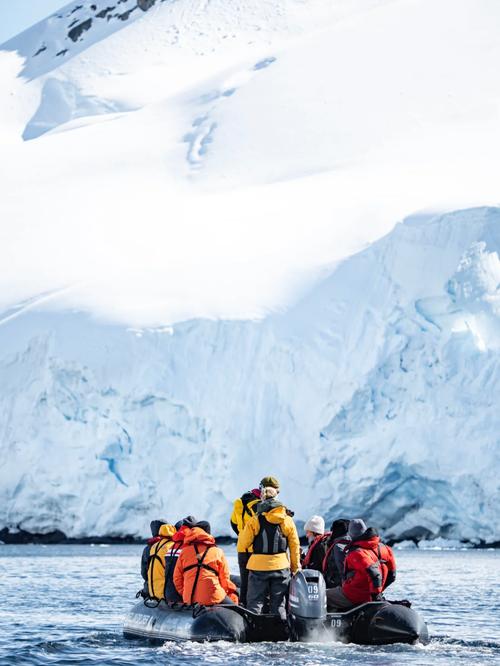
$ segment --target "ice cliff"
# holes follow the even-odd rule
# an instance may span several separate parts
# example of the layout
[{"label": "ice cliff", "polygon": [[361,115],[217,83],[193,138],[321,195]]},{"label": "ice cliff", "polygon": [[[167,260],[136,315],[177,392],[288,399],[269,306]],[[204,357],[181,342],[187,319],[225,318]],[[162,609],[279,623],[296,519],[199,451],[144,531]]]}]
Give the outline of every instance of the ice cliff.
[{"label": "ice cliff", "polygon": [[5,314],[0,326],[0,525],[37,532],[61,529],[67,536],[144,534],[151,516],[175,520],[188,511],[211,519],[215,533],[229,533],[230,501],[269,472],[281,478],[283,497],[301,520],[318,511],[328,517],[362,515],[393,539],[440,537],[488,542],[499,541],[500,323],[500,208],[477,208],[440,215],[413,217],[396,226],[390,234],[340,264],[293,308],[260,321],[192,320],[163,329],[135,329],[105,324],[78,312],[51,313],[28,302]]}]

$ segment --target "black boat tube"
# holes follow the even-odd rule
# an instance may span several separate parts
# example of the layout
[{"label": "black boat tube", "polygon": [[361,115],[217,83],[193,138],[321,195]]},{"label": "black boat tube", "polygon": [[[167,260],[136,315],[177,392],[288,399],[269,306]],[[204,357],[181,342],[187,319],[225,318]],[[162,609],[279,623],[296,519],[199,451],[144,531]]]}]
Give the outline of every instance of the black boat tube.
[{"label": "black boat tube", "polygon": [[213,641],[223,640],[233,642],[247,642],[247,624],[241,614],[234,612],[230,606],[221,606],[195,607],[182,604],[167,604],[162,600],[157,606],[147,605],[141,601],[134,606],[125,618],[123,633],[126,638],[146,638],[152,641],[159,642],[170,640]]},{"label": "black boat tube", "polygon": [[414,644],[418,642],[425,644],[430,640],[427,625],[421,616],[414,610],[404,605],[384,600],[377,602],[368,602],[342,613],[328,613],[325,623],[336,639],[345,642],[351,642],[368,645],[380,645],[398,643]]}]

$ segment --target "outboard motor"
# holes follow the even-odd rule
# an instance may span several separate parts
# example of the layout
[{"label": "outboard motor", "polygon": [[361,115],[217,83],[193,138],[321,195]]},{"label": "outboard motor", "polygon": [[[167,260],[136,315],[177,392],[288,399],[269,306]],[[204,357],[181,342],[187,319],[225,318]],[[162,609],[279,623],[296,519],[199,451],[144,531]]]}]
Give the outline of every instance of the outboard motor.
[{"label": "outboard motor", "polygon": [[288,613],[288,620],[290,628],[290,633],[292,640],[320,640],[326,632],[325,624],[327,610],[326,585],[322,574],[315,570],[306,569],[297,573],[291,580],[289,588]]}]

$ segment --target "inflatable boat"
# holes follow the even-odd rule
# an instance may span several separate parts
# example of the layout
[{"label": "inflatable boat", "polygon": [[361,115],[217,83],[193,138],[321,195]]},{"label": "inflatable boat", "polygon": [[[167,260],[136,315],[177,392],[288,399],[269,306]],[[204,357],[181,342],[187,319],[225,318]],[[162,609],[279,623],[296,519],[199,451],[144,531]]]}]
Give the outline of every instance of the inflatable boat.
[{"label": "inflatable boat", "polygon": [[176,603],[141,601],[134,606],[126,617],[123,630],[125,638],[141,638],[156,642],[172,640],[249,642],[290,640],[306,642],[317,641],[338,641],[372,645],[428,642],[428,628],[420,615],[405,603],[379,601],[366,603],[345,612],[327,613],[325,582],[321,574],[312,570],[305,570],[293,577],[290,586],[286,621],[272,615],[258,615],[236,605],[192,606]]}]

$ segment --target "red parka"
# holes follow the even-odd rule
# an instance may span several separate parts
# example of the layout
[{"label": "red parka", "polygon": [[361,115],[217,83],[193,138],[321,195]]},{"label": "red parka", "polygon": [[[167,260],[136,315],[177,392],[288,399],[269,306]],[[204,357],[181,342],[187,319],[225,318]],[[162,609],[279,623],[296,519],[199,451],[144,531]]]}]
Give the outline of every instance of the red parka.
[{"label": "red parka", "polygon": [[184,602],[189,604],[196,603],[204,605],[220,604],[227,595],[237,604],[236,586],[231,582],[229,567],[223,551],[215,545],[215,538],[198,527],[183,529],[183,545],[174,572],[174,583],[177,590],[182,597]]},{"label": "red parka", "polygon": [[369,528],[360,538],[354,541],[347,549],[347,553],[344,564],[344,573],[342,591],[347,598],[355,605],[375,600],[382,591],[396,579],[396,564],[393,552],[389,546],[382,544],[374,529]]}]

